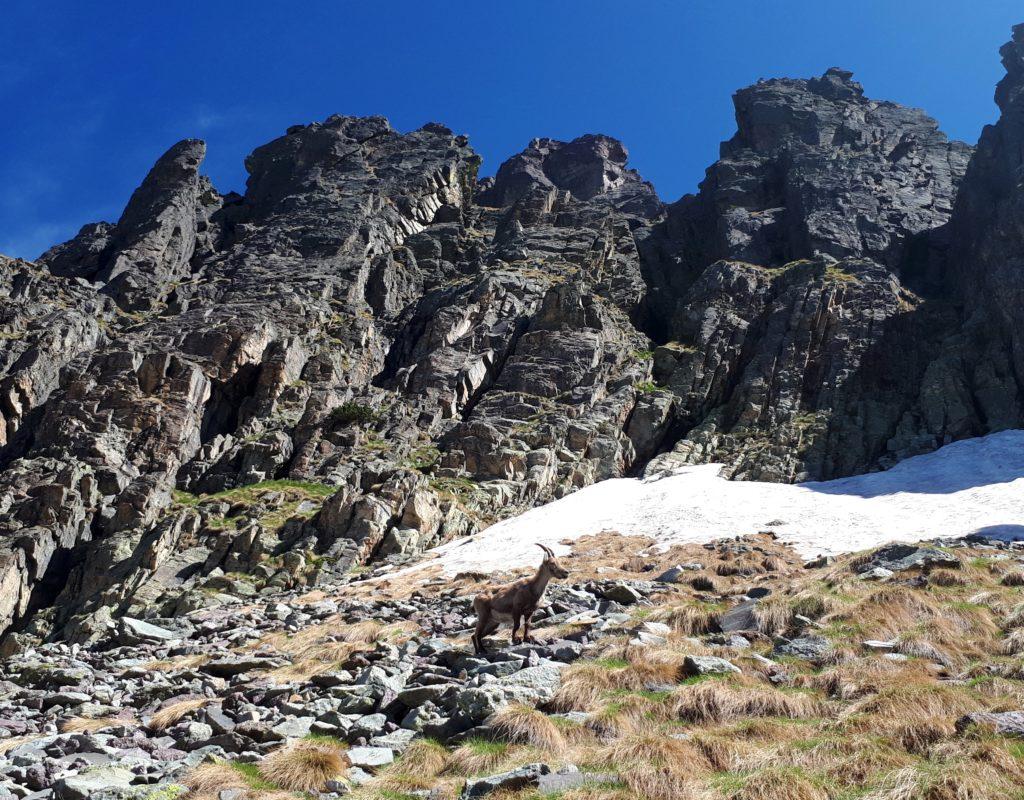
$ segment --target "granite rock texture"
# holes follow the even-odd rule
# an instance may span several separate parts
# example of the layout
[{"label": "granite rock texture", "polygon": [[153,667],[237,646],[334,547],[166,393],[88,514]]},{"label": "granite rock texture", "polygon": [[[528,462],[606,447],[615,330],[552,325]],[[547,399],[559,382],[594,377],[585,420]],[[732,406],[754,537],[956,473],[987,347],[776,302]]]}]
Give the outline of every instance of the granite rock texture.
[{"label": "granite rock texture", "polygon": [[819,78],[765,80],[735,95],[737,128],[696,194],[667,205],[628,164],[627,148],[608,136],[586,135],[567,143],[539,138],[483,181],[469,141],[436,122],[402,134],[381,117],[336,117],[294,128],[250,154],[245,195],[218,193],[201,173],[205,144],[185,139],[159,158],[116,222],[91,224],[32,263],[0,257],[0,628],[91,642],[119,616],[186,613],[228,585],[235,594],[337,581],[367,562],[410,559],[427,547],[600,480],[719,460],[734,478],[780,481],[827,478],[875,469],[958,438],[1020,425],[1024,346],[1020,167],[1024,146],[1024,32],[1002,50],[1007,73],[996,94],[1003,115],[974,148],[948,139],[924,112],[868,98],[849,72],[832,68]]}]

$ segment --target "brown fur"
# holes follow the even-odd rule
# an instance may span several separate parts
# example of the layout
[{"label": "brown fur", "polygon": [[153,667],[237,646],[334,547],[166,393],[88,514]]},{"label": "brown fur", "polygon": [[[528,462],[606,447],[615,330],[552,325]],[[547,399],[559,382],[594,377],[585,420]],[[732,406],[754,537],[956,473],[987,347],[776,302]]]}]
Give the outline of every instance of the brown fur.
[{"label": "brown fur", "polygon": [[[560,565],[550,548],[537,544],[545,553],[544,559],[535,575],[477,595],[472,603],[477,616],[476,627],[472,639],[476,653],[484,653],[483,638],[497,629],[502,622],[508,621],[512,623],[511,641],[513,645],[533,641],[530,635],[530,620],[545,592],[552,577],[566,578],[569,571]],[[521,639],[516,637],[521,623],[523,624],[523,635]]]}]

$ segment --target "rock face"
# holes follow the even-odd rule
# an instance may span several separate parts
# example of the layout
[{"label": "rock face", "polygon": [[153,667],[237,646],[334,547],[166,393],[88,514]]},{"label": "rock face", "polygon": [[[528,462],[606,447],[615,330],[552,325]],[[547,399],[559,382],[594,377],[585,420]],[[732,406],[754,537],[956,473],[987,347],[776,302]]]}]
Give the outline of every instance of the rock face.
[{"label": "rock face", "polygon": [[773,480],[828,478],[869,469],[985,428],[969,411],[970,401],[953,390],[938,344],[957,330],[959,319],[944,307],[939,261],[955,197],[972,149],[948,140],[923,112],[868,99],[849,72],[833,68],[815,80],[766,80],[735,95],[738,133],[722,146],[722,159],[710,168],[698,194],[674,203],[643,245],[645,273],[650,284],[649,313],[663,346],[656,352],[656,378],[679,398],[677,427],[685,432],[670,456],[656,465],[721,459],[736,477]]},{"label": "rock face", "polygon": [[1012,40],[1001,49],[1006,75],[996,88],[995,100],[1002,113],[997,124],[985,127],[958,199],[952,224],[956,246],[950,267],[955,294],[964,303],[963,347],[967,383],[979,403],[980,411],[993,427],[1019,426],[1024,409],[1021,387],[1024,374],[1024,317],[1021,312],[1024,295],[1024,189],[1021,183],[1021,171],[1024,166],[1024,25],[1015,26]]},{"label": "rock face", "polygon": [[668,254],[677,281],[722,258],[769,266],[825,254],[837,259],[864,257],[896,270],[907,262],[910,239],[946,223],[972,150],[966,144],[948,141],[935,121],[920,111],[869,99],[849,72],[832,67],[821,77],[809,80],[771,79],[737,92],[734,98],[738,132],[721,147],[721,159],[710,168],[697,196],[685,198],[669,208],[667,225],[675,248]]},{"label": "rock face", "polygon": [[188,613],[224,592],[235,596],[345,580],[352,567],[382,559],[397,560],[598,480],[715,459],[735,477],[784,481],[832,477],[874,469],[954,439],[1021,424],[1021,193],[1016,182],[1024,136],[1022,32],[1003,51],[1008,74],[996,94],[1004,117],[983,136],[978,152],[946,138],[923,112],[869,99],[848,72],[833,68],[817,79],[763,81],[736,94],[737,130],[696,194],[667,206],[627,164],[627,149],[609,136],[587,135],[568,143],[539,138],[482,182],[469,141],[435,122],[403,135],[379,117],[341,117],[295,128],[249,155],[245,196],[219,194],[200,173],[205,144],[181,141],[158,160],[115,224],[95,223],[32,263],[0,258],[0,629],[94,641],[124,617]]}]

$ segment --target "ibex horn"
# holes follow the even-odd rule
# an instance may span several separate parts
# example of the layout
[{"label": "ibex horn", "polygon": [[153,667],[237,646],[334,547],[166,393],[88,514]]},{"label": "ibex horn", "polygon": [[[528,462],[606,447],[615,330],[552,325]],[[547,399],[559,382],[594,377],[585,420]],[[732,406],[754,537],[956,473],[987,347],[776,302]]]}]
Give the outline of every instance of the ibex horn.
[{"label": "ibex horn", "polygon": [[555,556],[552,550],[547,546],[540,543],[536,543],[538,547],[540,547],[546,554],[549,558],[554,558]]}]

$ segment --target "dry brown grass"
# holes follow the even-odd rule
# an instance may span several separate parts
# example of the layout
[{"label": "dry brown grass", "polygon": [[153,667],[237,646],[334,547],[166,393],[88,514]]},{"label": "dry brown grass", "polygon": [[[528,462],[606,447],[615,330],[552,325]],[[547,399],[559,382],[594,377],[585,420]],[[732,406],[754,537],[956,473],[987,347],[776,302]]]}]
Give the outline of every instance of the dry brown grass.
[{"label": "dry brown grass", "polygon": [[189,714],[204,707],[213,701],[209,698],[191,698],[172,703],[156,711],[149,720],[147,726],[151,731],[162,731],[172,726]]},{"label": "dry brown grass", "polygon": [[854,702],[843,710],[837,728],[851,736],[863,735],[881,737],[889,744],[919,756],[928,756],[934,746],[955,736],[955,721],[965,713],[986,706],[979,694],[964,687],[919,681],[893,684],[884,687],[875,694]]},{"label": "dry brown grass", "polygon": [[718,630],[718,619],[723,609],[719,606],[703,603],[694,602],[684,605],[675,605],[656,609],[651,616],[651,620],[667,624],[678,633],[689,636],[714,632]]},{"label": "dry brown grass", "polygon": [[925,718],[956,718],[978,707],[978,700],[971,692],[963,687],[930,682],[915,682],[902,681],[881,688],[877,693],[856,702],[843,711],[845,716],[865,714],[898,721]]},{"label": "dry brown grass", "polygon": [[1016,710],[1024,706],[1024,684],[1019,680],[1009,680],[986,672],[979,680],[972,683],[972,688],[979,696],[983,697],[990,710]]},{"label": "dry brown grass", "polygon": [[620,736],[636,732],[651,726],[652,721],[666,716],[664,706],[644,696],[636,694],[624,694],[611,697],[599,708],[591,712],[585,724],[586,728],[605,738]]},{"label": "dry brown grass", "polygon": [[212,797],[216,798],[221,791],[230,790],[248,790],[249,784],[245,777],[237,770],[225,763],[209,763],[199,765],[186,774],[181,782],[189,791],[189,797]]},{"label": "dry brown grass", "polygon": [[687,773],[691,775],[703,774],[710,770],[710,765],[699,749],[687,741],[669,737],[659,730],[645,733],[633,733],[622,736],[607,745],[601,752],[602,760],[607,764],[620,767],[643,767],[644,765],[658,767],[668,767],[680,774]]},{"label": "dry brown grass", "polygon": [[789,597],[770,597],[754,606],[754,616],[756,629],[765,635],[772,636],[785,632],[789,627],[793,619],[794,614]]},{"label": "dry brown grass", "polygon": [[1000,585],[1007,587],[1020,587],[1024,586],[1024,571],[1015,570],[1002,576],[1000,580]]},{"label": "dry brown grass", "polygon": [[[405,795],[418,790],[448,788],[440,776],[448,765],[449,759],[447,749],[437,741],[430,739],[417,739],[411,743],[398,759],[379,773],[368,787],[375,797],[384,792]],[[457,795],[458,791],[452,787],[453,794]]]},{"label": "dry brown grass", "polygon": [[553,709],[564,711],[591,711],[602,707],[609,693],[617,691],[639,691],[652,684],[674,684],[679,680],[685,655],[671,648],[636,648],[620,645],[608,645],[599,654],[604,657],[600,660],[575,662],[563,671],[561,684],[552,702]]},{"label": "dry brown grass", "polygon": [[828,794],[824,789],[812,781],[799,770],[777,767],[768,767],[747,778],[739,789],[730,796],[730,800],[828,800]]},{"label": "dry brown grass", "polygon": [[523,746],[512,746],[502,742],[493,742],[482,740],[469,740],[459,746],[449,754],[448,762],[443,770],[444,774],[453,774],[469,776],[492,772],[498,772],[516,765],[528,762],[532,757],[537,755],[537,750]]},{"label": "dry brown grass", "polygon": [[196,668],[205,664],[212,660],[212,656],[208,654],[193,654],[164,659],[150,661],[143,665],[144,668],[151,671],[168,672],[174,672],[187,670]]},{"label": "dry brown grass", "polygon": [[87,733],[96,732],[113,726],[126,724],[126,720],[113,716],[107,716],[94,718],[78,716],[69,718],[61,722],[59,728],[62,733]]},{"label": "dry brown grass", "polygon": [[318,741],[299,741],[274,751],[265,757],[259,764],[259,774],[267,781],[289,792],[307,792],[322,791],[327,781],[341,777],[349,766],[348,759],[340,747]]},{"label": "dry brown grass", "polygon": [[0,755],[3,755],[20,746],[29,743],[38,739],[43,738],[43,734],[27,734],[25,735],[15,736],[4,739],[0,739]]},{"label": "dry brown grass", "polygon": [[818,716],[822,710],[822,703],[808,693],[791,691],[787,692],[766,686],[748,685],[722,680],[708,680],[681,687],[672,693],[669,703],[676,717],[695,723],[714,723],[746,717],[775,717],[798,718]]},{"label": "dry brown grass", "polygon": [[710,576],[702,575],[698,575],[691,579],[690,584],[691,588],[698,592],[711,593],[718,593],[718,588],[714,581]]},{"label": "dry brown grass", "polygon": [[883,737],[859,734],[850,736],[837,732],[834,727],[826,724],[807,731],[779,750],[766,756],[766,767],[772,762],[825,775],[838,786],[855,787],[876,782],[880,777],[913,763],[913,757],[897,745]]},{"label": "dry brown grass", "polygon": [[383,796],[399,795],[405,797],[413,793],[433,789],[439,785],[439,778],[435,775],[422,775],[412,772],[403,772],[394,770],[389,767],[378,774],[363,787],[364,791],[358,792],[355,797],[362,798],[379,798]]},{"label": "dry brown grass", "polygon": [[442,772],[447,764],[448,752],[444,746],[432,739],[417,739],[409,745],[395,764],[396,768],[403,772],[423,775],[434,776]]},{"label": "dry brown grass", "polygon": [[968,577],[962,572],[958,570],[944,569],[938,569],[929,574],[927,580],[929,584],[941,587],[952,587],[965,586],[969,584]]},{"label": "dry brown grass", "polygon": [[931,677],[924,665],[917,662],[893,662],[871,658],[827,668],[818,673],[805,674],[796,676],[795,686],[818,690],[835,699],[846,701],[852,701],[878,692],[890,684],[908,682],[917,683],[930,681]]},{"label": "dry brown grass", "polygon": [[1024,627],[1024,603],[1019,603],[1012,606],[1009,610],[1004,612],[1004,616],[1000,622],[1000,626],[1003,630],[1008,631]]},{"label": "dry brown grass", "polygon": [[561,684],[552,702],[552,708],[561,711],[595,711],[603,708],[610,693],[619,692],[641,691],[653,685],[675,685],[682,677],[686,654],[703,654],[707,649],[698,643],[672,642],[663,647],[634,647],[620,641],[606,644],[595,654],[599,659],[575,662],[563,671]]},{"label": "dry brown grass", "polygon": [[865,796],[865,800],[1003,800],[1019,796],[1019,784],[1015,785],[1013,778],[999,770],[996,766],[972,759],[955,758],[941,761],[927,761],[901,769],[885,777],[881,786]]},{"label": "dry brown grass", "polygon": [[1000,642],[1000,650],[1003,654],[1010,655],[1018,655],[1024,652],[1024,629],[1014,629]]},{"label": "dry brown grass", "polygon": [[560,711],[587,711],[593,709],[608,692],[620,688],[618,681],[620,670],[610,669],[603,664],[595,662],[577,662],[562,671],[562,681],[552,701],[552,707]]},{"label": "dry brown grass", "polygon": [[[756,743],[747,741],[741,736],[735,735],[731,730],[717,730],[710,731],[698,731],[693,734],[691,741],[714,771],[723,772],[742,769],[757,761],[759,749]],[[760,736],[756,739],[763,738],[767,741],[780,741],[771,736]]]},{"label": "dry brown grass", "polygon": [[603,785],[587,785],[566,791],[559,796],[560,800],[637,800],[637,795],[633,794],[628,788],[618,787],[611,787]]},{"label": "dry brown grass", "polygon": [[620,771],[620,779],[629,789],[634,800],[698,800],[706,796],[697,783],[685,774],[668,767],[635,766]]},{"label": "dry brown grass", "polygon": [[872,638],[898,640],[898,652],[947,664],[963,664],[990,653],[999,634],[999,628],[990,607],[957,598],[955,590],[945,589],[929,591],[902,585],[890,585],[875,590],[869,595],[828,617],[828,621],[847,623],[869,632]]},{"label": "dry brown grass", "polygon": [[637,690],[650,683],[667,684],[678,682],[682,677],[682,669],[687,655],[707,654],[708,650],[697,640],[686,638],[681,640],[672,634],[668,642],[661,646],[637,646],[629,644],[628,637],[614,637],[603,642],[593,651],[593,658],[606,663],[620,662],[623,666],[617,680],[617,688]]},{"label": "dry brown grass", "polygon": [[694,743],[699,749],[702,756],[711,766],[715,771],[724,772],[735,770],[739,768],[741,763],[739,749],[735,743],[722,736],[712,736],[704,734],[694,738]]},{"label": "dry brown grass", "polygon": [[555,755],[562,753],[566,748],[566,741],[557,725],[545,714],[529,706],[513,704],[498,712],[491,721],[491,728],[498,738],[511,743],[529,745]]},{"label": "dry brown grass", "polygon": [[880,726],[880,732],[885,731],[889,739],[910,753],[922,756],[926,756],[934,745],[952,737],[955,733],[955,725],[953,720],[943,717],[931,717],[923,716],[919,718],[902,722],[890,723]]},{"label": "dry brown grass", "polygon": [[396,643],[401,643],[420,630],[416,624],[408,621],[386,624],[373,620],[367,620],[351,624],[334,621],[314,625],[292,634],[278,632],[265,637],[253,645],[251,649],[267,647],[291,659],[291,663],[270,671],[268,675],[274,680],[285,682],[308,679],[316,675],[336,669],[355,653],[370,649],[378,639],[387,639]]}]

